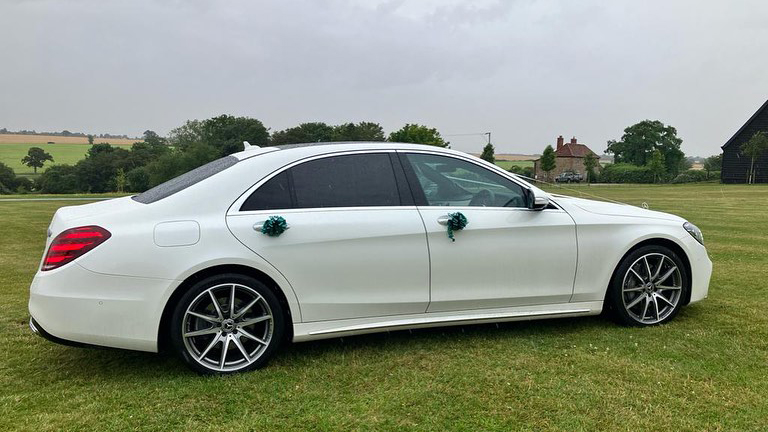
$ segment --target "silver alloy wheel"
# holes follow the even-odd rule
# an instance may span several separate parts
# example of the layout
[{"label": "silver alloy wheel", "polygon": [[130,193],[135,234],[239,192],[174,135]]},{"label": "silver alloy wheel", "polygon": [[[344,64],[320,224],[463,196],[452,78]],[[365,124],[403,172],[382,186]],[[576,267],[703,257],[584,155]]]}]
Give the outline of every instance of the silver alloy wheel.
[{"label": "silver alloy wheel", "polygon": [[274,330],[274,321],[272,312],[265,298],[253,289],[242,284],[228,283],[211,287],[202,292],[191,302],[184,315],[182,323],[183,341],[190,356],[203,366],[209,369],[222,372],[228,372],[243,369],[261,357],[271,342]]},{"label": "silver alloy wheel", "polygon": [[631,318],[642,324],[657,324],[673,313],[681,299],[683,282],[680,270],[671,258],[661,253],[649,253],[637,259],[629,268],[624,277],[622,285],[622,298],[625,309]]}]

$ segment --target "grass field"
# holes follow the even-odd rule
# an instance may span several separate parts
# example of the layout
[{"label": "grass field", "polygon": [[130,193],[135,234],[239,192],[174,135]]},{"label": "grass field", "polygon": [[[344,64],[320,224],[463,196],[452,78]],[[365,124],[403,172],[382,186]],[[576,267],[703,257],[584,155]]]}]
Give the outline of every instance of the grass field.
[{"label": "grass field", "polygon": [[509,160],[495,160],[495,164],[508,171],[511,166],[516,165],[522,168],[529,167],[534,167],[534,160],[517,160],[513,161]]},{"label": "grass field", "polygon": [[[32,135],[0,134],[0,161],[13,168],[17,175],[31,176],[34,174],[33,169],[22,164],[21,160],[27,153],[30,147],[40,147],[53,156],[54,162],[46,162],[42,170],[53,164],[73,164],[82,159],[90,147],[86,137],[64,137],[54,136]],[[137,140],[115,139],[95,138],[95,143],[107,142],[113,145],[128,147]],[[46,144],[52,141],[56,144]]]},{"label": "grass field", "polygon": [[73,202],[0,202],[0,220],[3,226],[0,269],[0,430],[262,430],[283,429],[304,430],[391,429],[422,430],[768,430],[768,290],[765,283],[768,266],[768,186],[724,186],[709,184],[673,186],[578,186],[571,194],[590,193],[634,204],[648,203],[651,209],[673,212],[701,226],[714,267],[709,299],[686,308],[668,325],[642,329],[620,327],[601,317],[447,328],[355,337],[291,345],[260,371],[223,378],[195,376],[173,357],[115,350],[80,349],[55,345],[31,334],[27,326],[28,286],[41,257],[46,227],[56,207]]}]

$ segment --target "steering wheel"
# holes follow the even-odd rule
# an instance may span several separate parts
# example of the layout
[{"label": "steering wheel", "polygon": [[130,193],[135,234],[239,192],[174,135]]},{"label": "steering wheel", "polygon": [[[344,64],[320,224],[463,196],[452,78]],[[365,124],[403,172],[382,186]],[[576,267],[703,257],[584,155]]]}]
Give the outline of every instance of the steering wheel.
[{"label": "steering wheel", "polygon": [[496,201],[495,198],[495,194],[489,190],[483,189],[473,196],[471,200],[468,205],[471,206],[480,206],[487,207],[494,206]]},{"label": "steering wheel", "polygon": [[511,205],[512,203],[512,207],[525,207],[524,203],[522,198],[518,196],[514,196],[509,200],[505,203],[503,207],[507,207]]}]

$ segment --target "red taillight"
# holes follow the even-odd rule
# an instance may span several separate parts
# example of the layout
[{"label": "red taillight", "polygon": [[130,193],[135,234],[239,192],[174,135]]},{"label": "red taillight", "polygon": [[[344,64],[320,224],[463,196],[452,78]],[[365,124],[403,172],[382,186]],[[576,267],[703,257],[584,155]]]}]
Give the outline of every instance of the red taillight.
[{"label": "red taillight", "polygon": [[98,226],[85,226],[66,230],[59,234],[52,242],[44,258],[41,270],[45,271],[54,269],[64,265],[70,262],[89,251],[110,238],[111,233],[105,229]]}]

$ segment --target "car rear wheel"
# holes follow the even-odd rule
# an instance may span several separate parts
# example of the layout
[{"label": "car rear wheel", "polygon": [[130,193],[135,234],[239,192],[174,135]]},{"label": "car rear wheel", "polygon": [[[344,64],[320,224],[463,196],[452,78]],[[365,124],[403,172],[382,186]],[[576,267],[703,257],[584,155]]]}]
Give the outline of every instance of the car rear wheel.
[{"label": "car rear wheel", "polygon": [[616,318],[621,323],[633,326],[646,326],[664,323],[674,318],[682,306],[689,284],[687,273],[682,261],[673,251],[666,247],[652,245],[642,247],[627,255],[619,265],[612,279],[608,300]]},{"label": "car rear wheel", "polygon": [[254,278],[237,274],[224,274],[211,277],[198,282],[182,296],[175,308],[171,323],[171,338],[175,351],[188,366],[199,373],[210,374],[224,374],[255,369],[264,366],[282,341],[285,325],[283,312],[277,298],[267,286]]}]

